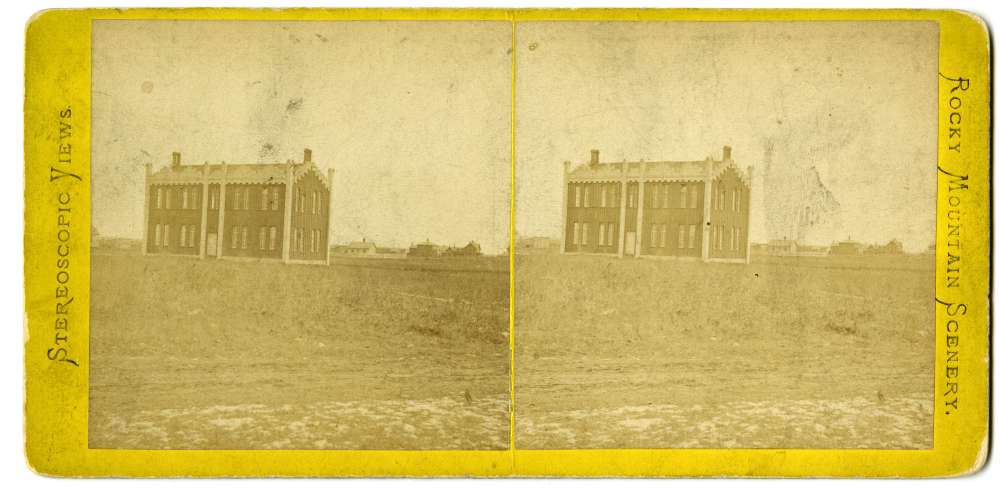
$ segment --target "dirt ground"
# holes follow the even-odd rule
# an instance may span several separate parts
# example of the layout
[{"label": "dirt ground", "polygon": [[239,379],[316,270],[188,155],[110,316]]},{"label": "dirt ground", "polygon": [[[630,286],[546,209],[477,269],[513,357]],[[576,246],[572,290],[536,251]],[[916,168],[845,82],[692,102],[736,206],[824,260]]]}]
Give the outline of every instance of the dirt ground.
[{"label": "dirt ground", "polygon": [[933,256],[777,258],[754,258],[750,265],[584,256],[520,255],[515,256],[515,436],[517,448],[930,448],[933,436],[934,274]]},{"label": "dirt ground", "polygon": [[509,447],[508,271],[506,258],[463,258],[415,260],[336,260],[330,267],[97,253],[93,255],[89,435],[91,448],[498,449]]}]

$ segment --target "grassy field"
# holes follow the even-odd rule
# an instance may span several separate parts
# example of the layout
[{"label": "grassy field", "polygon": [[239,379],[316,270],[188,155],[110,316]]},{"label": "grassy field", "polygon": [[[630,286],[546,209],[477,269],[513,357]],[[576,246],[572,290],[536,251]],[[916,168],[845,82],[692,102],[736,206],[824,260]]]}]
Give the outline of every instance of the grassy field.
[{"label": "grassy field", "polygon": [[930,448],[933,434],[934,277],[932,256],[868,257],[756,258],[748,265],[583,256],[515,256],[515,411],[515,435],[517,448]]},{"label": "grassy field", "polygon": [[94,253],[92,266],[90,444],[93,448],[495,449],[508,447],[509,421],[508,272],[506,258],[462,258],[457,262],[422,260],[377,261],[359,260],[336,261],[330,267]]}]

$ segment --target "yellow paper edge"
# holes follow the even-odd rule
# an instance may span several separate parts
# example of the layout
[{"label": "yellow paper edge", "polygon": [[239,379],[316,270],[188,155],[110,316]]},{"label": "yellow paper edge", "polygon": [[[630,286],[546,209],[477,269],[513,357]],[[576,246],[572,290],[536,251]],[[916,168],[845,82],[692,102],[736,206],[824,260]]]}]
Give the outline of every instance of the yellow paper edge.
[{"label": "yellow paper edge", "polygon": [[[693,10],[599,9],[577,10],[403,9],[104,9],[43,11],[30,18],[26,26],[25,103],[25,448],[29,466],[38,473],[56,476],[748,476],[815,476],[920,477],[961,475],[977,471],[985,462],[988,450],[990,227],[990,49],[986,25],[974,15],[957,11],[903,10]],[[108,450],[87,449],[90,207],[90,69],[91,21],[98,19],[387,20],[489,20],[513,23],[570,20],[607,21],[841,21],[923,20],[937,22],[940,29],[938,149],[939,169],[967,178],[968,188],[949,192],[952,176],[938,172],[936,287],[938,303],[935,372],[934,449],[926,450],[683,449],[442,451],[230,450]],[[945,415],[946,339],[949,320],[958,322],[959,348],[959,409]],[[948,209],[960,209],[961,259],[957,286],[948,286]],[[952,87],[957,83],[943,77],[968,79],[968,90],[959,90],[961,119],[961,153],[949,150]],[[511,354],[513,363],[514,296],[514,258],[511,254]],[[80,366],[50,360],[62,346]],[[72,136],[60,142],[59,120],[71,120]],[[60,163],[60,144],[71,144],[72,163]],[[512,104],[512,174],[514,178],[514,108]],[[511,191],[511,251],[513,247],[514,195]],[[57,313],[58,303],[73,298],[65,313]],[[67,332],[69,340],[55,345],[56,332]],[[56,287],[68,287],[68,297],[56,298]],[[55,329],[59,318],[65,318],[69,330]],[[78,175],[60,177],[53,168]],[[512,412],[511,445],[516,430]],[[512,389],[517,385],[512,362]]]}]

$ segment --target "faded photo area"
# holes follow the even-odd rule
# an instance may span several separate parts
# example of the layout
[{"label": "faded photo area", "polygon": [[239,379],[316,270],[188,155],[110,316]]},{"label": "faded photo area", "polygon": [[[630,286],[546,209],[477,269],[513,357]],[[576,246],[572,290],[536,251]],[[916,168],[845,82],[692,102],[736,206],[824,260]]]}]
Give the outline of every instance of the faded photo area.
[{"label": "faded photo area", "polygon": [[511,118],[511,24],[506,22],[261,22],[239,21],[100,21],[93,23],[93,221],[89,443],[91,448],[207,449],[501,449],[509,447],[510,354],[508,338]]},{"label": "faded photo area", "polygon": [[931,448],[933,444],[935,228],[938,31],[935,23],[897,22],[627,22],[529,22],[517,24],[515,282],[515,436],[517,448]]}]

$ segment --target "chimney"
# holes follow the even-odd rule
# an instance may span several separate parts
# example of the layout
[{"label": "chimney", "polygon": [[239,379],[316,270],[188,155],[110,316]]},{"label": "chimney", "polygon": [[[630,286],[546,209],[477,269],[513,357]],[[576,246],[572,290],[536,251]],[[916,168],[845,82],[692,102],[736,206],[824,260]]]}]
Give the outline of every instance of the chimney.
[{"label": "chimney", "polygon": [[591,149],[591,157],[590,164],[593,165],[597,165],[599,162],[599,150],[595,149]]},{"label": "chimney", "polygon": [[173,152],[172,154],[172,158],[171,167],[177,167],[181,165],[181,156],[180,152]]},{"label": "chimney", "polygon": [[723,156],[722,160],[725,162],[726,161],[730,161],[732,158],[732,148],[727,145],[723,147]]},{"label": "chimney", "polygon": [[312,153],[311,149],[307,148],[304,149],[303,163],[311,163],[312,161]]}]

